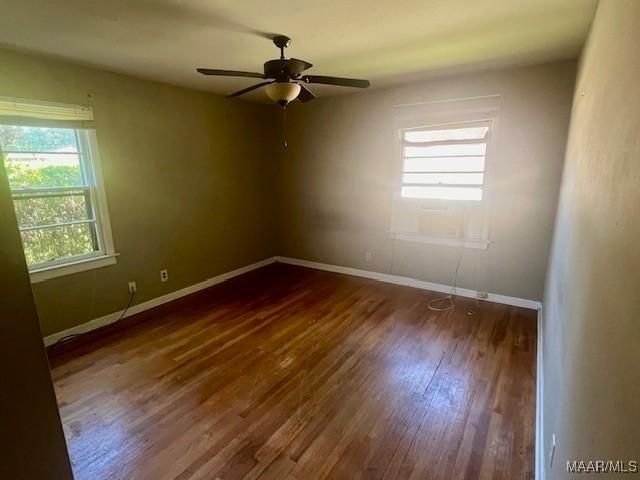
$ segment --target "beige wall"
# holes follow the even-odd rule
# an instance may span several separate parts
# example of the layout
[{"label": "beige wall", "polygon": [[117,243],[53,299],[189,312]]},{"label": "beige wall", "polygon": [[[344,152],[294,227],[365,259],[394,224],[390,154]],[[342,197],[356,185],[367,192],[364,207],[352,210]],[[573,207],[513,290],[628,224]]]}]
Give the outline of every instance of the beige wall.
[{"label": "beige wall", "polygon": [[2,425],[0,478],[16,480],[71,480],[72,476],[66,446],[39,326],[25,262],[4,167],[0,163],[0,290],[2,294],[0,305],[0,424]]},{"label": "beige wall", "polygon": [[[465,249],[458,284],[463,287],[536,300],[541,299],[562,167],[575,75],[575,63],[569,61],[538,66],[438,79],[407,87],[372,91],[323,99],[308,104],[292,106],[288,112],[287,125],[289,148],[283,149],[280,166],[279,253],[287,256],[407,276],[450,285],[457,258],[458,248],[392,241],[389,234],[392,187],[399,160],[394,149],[394,105],[500,94],[503,102],[496,153],[491,163],[493,205],[491,210],[490,239],[495,243],[486,251]],[[364,260],[366,250],[373,254],[371,263]]]},{"label": "beige wall", "polygon": [[[633,0],[601,0],[581,64],[576,92],[544,304],[544,418],[544,453],[548,452],[552,434],[557,433],[557,447],[553,468],[549,469],[546,457],[547,480],[575,477],[566,472],[566,460],[587,459],[640,460],[640,289],[640,124],[640,2]],[[610,473],[597,478],[620,478]]]},{"label": "beige wall", "polygon": [[[34,284],[34,293],[43,331],[47,335],[121,309],[128,301],[128,280],[136,280],[138,288],[135,304],[156,297],[275,254],[272,201],[273,163],[271,125],[273,107],[240,101],[231,101],[218,96],[124,76],[44,58],[0,50],[0,95],[93,105],[99,146],[116,251],[121,254],[116,265]],[[158,271],[168,267],[170,280],[161,284]]]}]

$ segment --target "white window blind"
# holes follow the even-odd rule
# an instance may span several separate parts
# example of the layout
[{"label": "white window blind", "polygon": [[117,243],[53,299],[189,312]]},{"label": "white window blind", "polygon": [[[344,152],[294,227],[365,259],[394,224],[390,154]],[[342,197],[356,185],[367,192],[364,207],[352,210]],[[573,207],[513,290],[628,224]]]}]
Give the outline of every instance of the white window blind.
[{"label": "white window blind", "polygon": [[9,97],[0,97],[0,116],[19,117],[33,118],[43,120],[50,120],[80,122],[93,121],[93,109],[89,106],[63,104],[52,102],[28,100],[24,99]]},{"label": "white window blind", "polygon": [[490,122],[470,122],[457,124],[401,130],[402,152],[402,167],[401,194],[402,198],[478,201],[482,201],[485,172],[485,161],[490,132]]}]

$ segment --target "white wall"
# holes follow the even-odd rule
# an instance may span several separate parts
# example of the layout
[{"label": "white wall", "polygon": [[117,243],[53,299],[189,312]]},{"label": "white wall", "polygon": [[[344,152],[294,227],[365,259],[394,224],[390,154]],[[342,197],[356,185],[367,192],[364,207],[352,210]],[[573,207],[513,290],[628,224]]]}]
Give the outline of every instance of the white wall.
[{"label": "white wall", "polygon": [[[546,480],[577,477],[566,472],[566,461],[585,459],[640,460],[640,246],[640,102],[640,3],[636,0],[601,0],[583,58],[577,84],[559,206],[545,295],[544,342],[545,395],[544,402],[544,453],[548,453],[552,434],[556,433],[557,445],[553,468],[547,467]],[[631,478],[637,475],[600,474],[597,478]]]}]

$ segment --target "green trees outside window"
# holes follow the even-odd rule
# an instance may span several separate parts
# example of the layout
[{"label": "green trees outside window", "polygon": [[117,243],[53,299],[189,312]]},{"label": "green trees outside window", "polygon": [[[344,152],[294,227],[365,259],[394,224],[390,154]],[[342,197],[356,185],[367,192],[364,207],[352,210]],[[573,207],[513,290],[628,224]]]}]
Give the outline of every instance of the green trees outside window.
[{"label": "green trees outside window", "polygon": [[49,263],[70,257],[90,254],[99,249],[90,187],[92,183],[90,170],[80,146],[78,130],[66,128],[52,128],[0,125],[0,147],[13,196],[15,210],[22,238],[25,255],[29,266]]}]

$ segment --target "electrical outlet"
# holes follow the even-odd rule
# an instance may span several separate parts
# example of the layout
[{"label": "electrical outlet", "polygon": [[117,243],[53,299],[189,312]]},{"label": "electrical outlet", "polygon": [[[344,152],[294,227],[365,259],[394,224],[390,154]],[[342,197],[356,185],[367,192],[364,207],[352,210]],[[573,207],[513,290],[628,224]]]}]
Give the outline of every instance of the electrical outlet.
[{"label": "electrical outlet", "polygon": [[549,454],[549,468],[553,467],[553,463],[556,447],[556,436],[554,432],[552,435],[552,441]]},{"label": "electrical outlet", "polygon": [[371,262],[372,260],[372,253],[368,251],[366,252],[365,253],[365,261],[367,262]]},{"label": "electrical outlet", "polygon": [[128,286],[129,293],[135,293],[137,290],[137,286],[135,281],[129,281]]},{"label": "electrical outlet", "polygon": [[168,270],[166,269],[162,269],[160,272],[160,278],[161,282],[167,282],[169,277],[168,276]]}]

